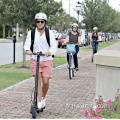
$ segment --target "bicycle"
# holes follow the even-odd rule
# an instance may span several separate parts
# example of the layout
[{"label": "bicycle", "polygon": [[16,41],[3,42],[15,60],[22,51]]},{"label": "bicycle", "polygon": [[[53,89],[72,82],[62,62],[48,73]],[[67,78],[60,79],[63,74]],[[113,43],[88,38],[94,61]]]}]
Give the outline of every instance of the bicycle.
[{"label": "bicycle", "polygon": [[69,55],[69,77],[71,80],[73,76],[74,78],[75,68],[75,67],[73,55],[74,55],[76,51],[75,46],[80,44],[67,44],[67,52]]},{"label": "bicycle", "polygon": [[44,56],[46,55],[41,53],[43,52],[36,52],[38,53],[33,53],[33,55],[37,55],[37,60],[36,73],[35,85],[34,89],[35,87],[34,94],[34,99],[32,102],[32,94],[31,97],[32,105],[31,106],[30,113],[32,114],[32,118],[36,118],[37,114],[37,113],[42,112],[44,112],[42,111],[46,108],[38,109],[37,104],[37,100],[38,86],[38,82],[39,68],[39,64],[40,56]]}]

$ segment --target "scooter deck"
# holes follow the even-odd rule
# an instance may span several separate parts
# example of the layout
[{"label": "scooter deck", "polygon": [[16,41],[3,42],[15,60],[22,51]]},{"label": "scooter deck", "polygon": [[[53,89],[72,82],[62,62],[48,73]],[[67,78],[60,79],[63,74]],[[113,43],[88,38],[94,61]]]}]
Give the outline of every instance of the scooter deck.
[{"label": "scooter deck", "polygon": [[42,112],[44,112],[42,111],[46,108],[45,107],[41,109],[38,109],[37,107],[37,113]]}]

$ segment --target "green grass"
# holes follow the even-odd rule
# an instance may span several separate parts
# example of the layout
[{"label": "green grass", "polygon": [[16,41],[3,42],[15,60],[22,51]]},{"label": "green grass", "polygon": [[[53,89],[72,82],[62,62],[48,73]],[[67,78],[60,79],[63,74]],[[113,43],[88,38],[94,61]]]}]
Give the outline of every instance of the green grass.
[{"label": "green grass", "polygon": [[23,80],[31,77],[31,73],[29,69],[24,69],[20,68],[22,69],[14,68],[0,68],[0,90],[4,89],[19,82]]},{"label": "green grass", "polygon": [[[26,63],[26,68],[22,68],[22,62],[18,62],[15,64],[8,64],[0,66],[0,90],[4,89],[19,82],[29,78],[32,77],[32,74],[30,70],[30,60],[27,60]],[[67,61],[66,56],[55,56],[53,63],[53,67],[55,68],[56,67],[64,64],[68,62]],[[79,58],[81,58],[80,56]]]},{"label": "green grass", "polygon": [[[111,41],[107,42],[109,43],[102,44],[104,43],[99,43],[98,50],[100,50],[106,47],[108,47],[120,41],[120,40],[115,40]],[[87,51],[92,51],[92,47],[91,46],[88,46],[80,48],[80,50]]]}]

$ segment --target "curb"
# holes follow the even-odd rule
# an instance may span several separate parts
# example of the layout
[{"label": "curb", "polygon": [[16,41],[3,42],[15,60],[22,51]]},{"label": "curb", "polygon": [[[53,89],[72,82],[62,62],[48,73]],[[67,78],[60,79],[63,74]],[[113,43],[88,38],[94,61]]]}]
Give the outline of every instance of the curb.
[{"label": "curb", "polygon": [[[100,51],[104,50],[110,47],[115,45],[116,43],[114,44],[112,45],[104,48],[98,51]],[[116,42],[119,43],[120,41],[118,42]]]}]

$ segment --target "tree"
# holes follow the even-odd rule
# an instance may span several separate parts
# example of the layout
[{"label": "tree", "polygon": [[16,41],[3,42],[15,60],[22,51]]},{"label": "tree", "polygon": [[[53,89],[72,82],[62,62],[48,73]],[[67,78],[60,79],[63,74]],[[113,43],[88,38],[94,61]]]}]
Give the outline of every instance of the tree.
[{"label": "tree", "polygon": [[[30,27],[35,26],[35,22],[34,18],[36,13],[41,12],[45,12],[48,16],[48,25],[53,25],[51,24],[55,25],[57,23],[57,19],[55,18],[57,14],[59,17],[59,13],[61,13],[63,11],[62,6],[62,4],[54,1],[55,0],[0,0],[2,1],[2,5],[1,9],[0,9],[2,13],[1,16],[3,18],[5,18],[1,20],[4,21],[4,22],[9,24],[10,25],[15,25],[16,23],[20,23],[19,24],[23,29],[23,47],[26,39],[26,30],[28,26]],[[23,51],[23,66],[26,66],[26,56],[24,50]],[[53,18],[52,16],[54,16],[54,20]]]},{"label": "tree", "polygon": [[[26,29],[28,25],[33,25],[34,23],[34,17],[36,13],[40,11],[39,6],[40,2],[41,2],[43,1],[33,0],[2,0],[3,5],[2,8],[2,17],[4,18],[5,22],[10,24],[15,25],[16,23],[20,23],[18,24],[23,27],[23,45],[24,45],[26,38]],[[24,50],[23,51],[23,66],[26,66],[26,61],[25,63],[26,57]]]},{"label": "tree", "polygon": [[82,14],[84,19],[83,22],[84,22],[86,26],[85,27],[86,29],[92,31],[92,29],[95,25],[96,26],[99,28],[99,31],[108,32],[115,32],[118,27],[118,25],[117,27],[119,17],[117,16],[119,16],[116,11],[117,10],[115,10],[111,7],[109,5],[107,1],[105,0],[85,0],[82,4],[83,9],[81,14]]}]

